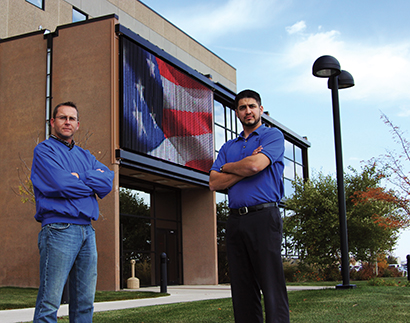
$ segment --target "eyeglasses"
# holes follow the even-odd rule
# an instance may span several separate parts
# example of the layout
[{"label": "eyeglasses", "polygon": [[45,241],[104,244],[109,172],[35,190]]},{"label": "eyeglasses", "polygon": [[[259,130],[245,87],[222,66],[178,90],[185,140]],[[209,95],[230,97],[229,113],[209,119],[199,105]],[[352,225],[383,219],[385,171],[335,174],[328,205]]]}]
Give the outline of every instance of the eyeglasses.
[{"label": "eyeglasses", "polygon": [[67,116],[63,116],[62,115],[54,117],[59,120],[64,122],[64,121],[68,120],[70,122],[77,122],[77,118],[75,117]]}]

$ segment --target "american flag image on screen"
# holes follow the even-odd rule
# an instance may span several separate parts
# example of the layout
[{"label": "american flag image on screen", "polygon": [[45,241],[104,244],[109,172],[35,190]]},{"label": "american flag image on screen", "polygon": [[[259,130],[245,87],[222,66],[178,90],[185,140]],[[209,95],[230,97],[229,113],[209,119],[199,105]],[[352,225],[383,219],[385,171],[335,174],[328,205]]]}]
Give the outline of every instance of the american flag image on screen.
[{"label": "american flag image on screen", "polygon": [[123,56],[123,105],[122,142],[123,148],[146,154],[181,165],[202,171],[208,172],[212,165],[213,155],[212,115],[213,105],[213,94],[211,90],[183,72],[160,59],[131,41],[124,39]]}]

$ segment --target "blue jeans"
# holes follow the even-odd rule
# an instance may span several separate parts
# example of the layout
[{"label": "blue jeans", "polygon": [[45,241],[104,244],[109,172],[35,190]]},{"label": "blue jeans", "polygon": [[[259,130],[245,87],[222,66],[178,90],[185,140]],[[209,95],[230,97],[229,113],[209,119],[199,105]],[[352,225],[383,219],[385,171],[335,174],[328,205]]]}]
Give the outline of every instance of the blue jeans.
[{"label": "blue jeans", "polygon": [[91,225],[79,225],[59,223],[45,225],[39,233],[38,244],[40,255],[40,285],[36,303],[36,307],[33,322],[57,322],[57,312],[61,303],[64,286],[69,277],[69,317],[71,323],[91,323],[93,314],[94,306],[93,307],[97,278],[97,253],[95,237],[95,231]]}]

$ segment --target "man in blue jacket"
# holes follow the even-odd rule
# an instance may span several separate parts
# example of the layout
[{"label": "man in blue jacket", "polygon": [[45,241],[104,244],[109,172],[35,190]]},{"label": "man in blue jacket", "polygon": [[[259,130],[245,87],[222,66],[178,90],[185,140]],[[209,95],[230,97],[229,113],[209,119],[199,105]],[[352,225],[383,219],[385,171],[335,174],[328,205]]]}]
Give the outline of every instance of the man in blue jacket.
[{"label": "man in blue jacket", "polygon": [[228,190],[229,205],[230,211],[226,228],[227,249],[234,313],[236,323],[263,323],[263,316],[261,301],[261,289],[264,296],[266,322],[289,323],[289,308],[281,255],[282,229],[282,221],[278,205],[284,193],[282,177],[284,166],[284,135],[276,128],[269,128],[263,125],[261,119],[263,108],[259,94],[251,90],[245,90],[237,94],[234,102],[236,115],[242,124],[243,130],[238,138],[228,141],[222,146],[210,172],[209,186],[211,190]]},{"label": "man in blue jacket", "polygon": [[73,138],[75,133],[79,128],[79,117],[78,110],[75,104],[71,102],[65,102],[56,106],[50,123],[52,128],[52,136],[35,147],[31,175],[31,179],[35,193],[36,209],[35,219],[43,224],[39,234],[38,243],[40,255],[40,283],[33,322],[57,322],[57,312],[61,302],[64,286],[69,280],[69,310],[70,322],[92,322],[97,275],[97,253],[95,237],[95,232],[91,224],[91,220],[97,220],[99,215],[98,203],[96,197],[102,198],[111,192],[114,173],[101,163],[89,152],[75,145]]}]

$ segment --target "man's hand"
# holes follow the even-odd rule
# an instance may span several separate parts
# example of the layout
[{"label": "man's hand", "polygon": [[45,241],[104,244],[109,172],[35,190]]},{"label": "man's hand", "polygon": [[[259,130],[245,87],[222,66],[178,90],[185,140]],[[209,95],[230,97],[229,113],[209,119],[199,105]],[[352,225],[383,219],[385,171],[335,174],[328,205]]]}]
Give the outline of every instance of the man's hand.
[{"label": "man's hand", "polygon": [[[74,172],[70,173],[74,176],[76,176],[79,180],[79,176],[78,173]],[[99,172],[104,173],[104,170],[100,169],[96,169],[96,171],[101,171]]]},{"label": "man's hand", "polygon": [[262,145],[260,146],[253,151],[252,155],[255,155],[262,151],[263,148]]},{"label": "man's hand", "polygon": [[245,177],[239,176],[234,174],[222,173],[212,170],[210,173],[209,182],[209,186],[210,190],[214,191],[219,190],[223,190],[230,187],[238,182],[244,178]]}]

